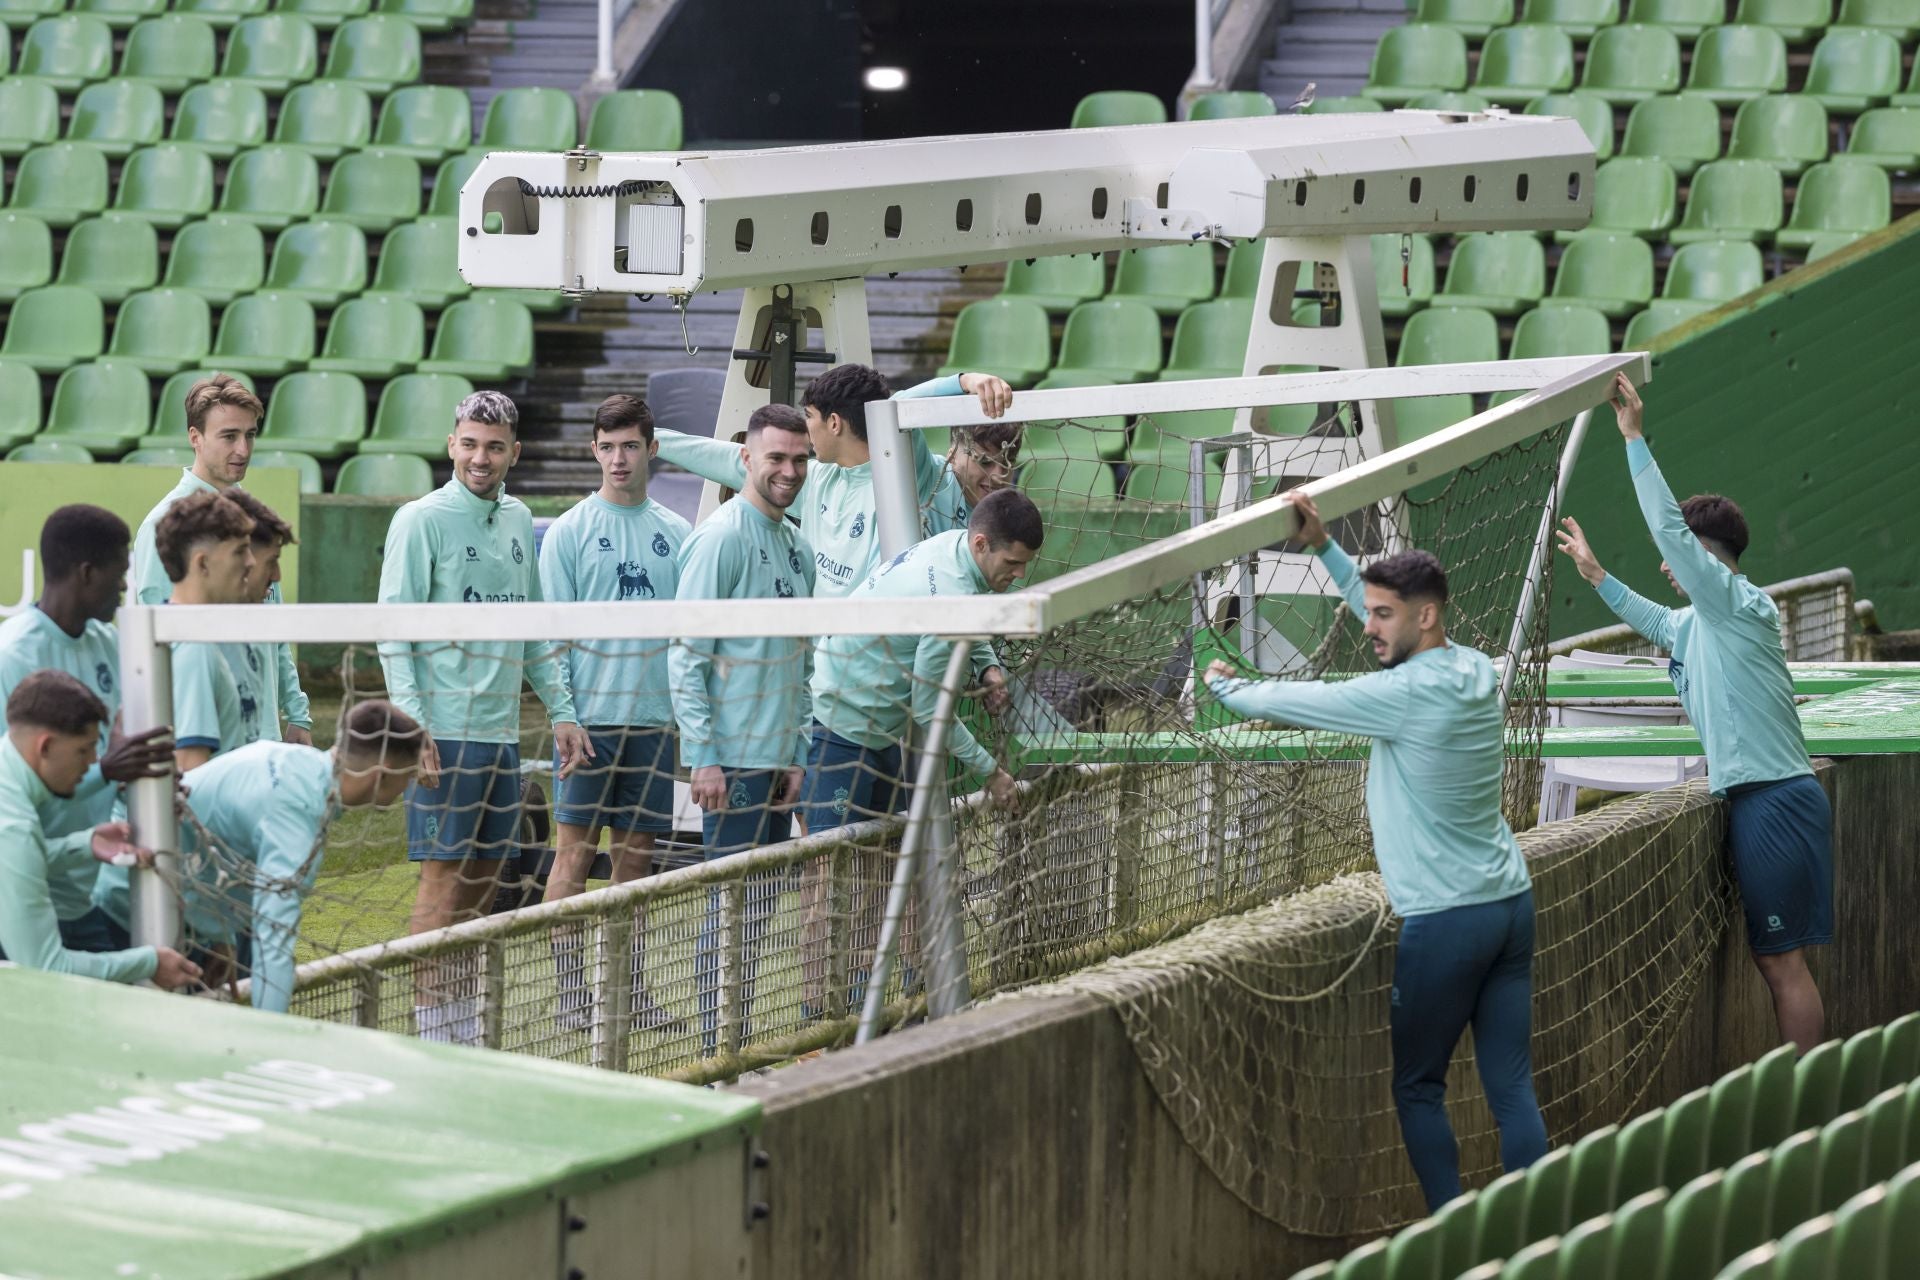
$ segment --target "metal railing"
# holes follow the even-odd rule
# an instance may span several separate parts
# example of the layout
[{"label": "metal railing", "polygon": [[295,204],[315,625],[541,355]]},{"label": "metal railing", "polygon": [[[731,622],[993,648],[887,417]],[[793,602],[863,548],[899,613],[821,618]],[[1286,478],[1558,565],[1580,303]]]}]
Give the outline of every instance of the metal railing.
[{"label": "metal railing", "polygon": [[[1868,639],[1856,624],[1853,574],[1849,568],[1839,568],[1786,580],[1762,588],[1779,608],[1783,643],[1789,661],[1859,661],[1868,659]],[[1616,654],[1658,656],[1662,652],[1624,623],[1556,640],[1546,649],[1549,657],[1570,655],[1576,650]]]}]

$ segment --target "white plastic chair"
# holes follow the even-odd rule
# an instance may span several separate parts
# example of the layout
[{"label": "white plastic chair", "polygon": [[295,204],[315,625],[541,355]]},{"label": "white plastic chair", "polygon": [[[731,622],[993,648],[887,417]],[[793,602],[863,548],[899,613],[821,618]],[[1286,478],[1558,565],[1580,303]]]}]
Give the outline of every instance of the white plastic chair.
[{"label": "white plastic chair", "polygon": [[[1626,793],[1663,789],[1707,774],[1704,757],[1548,757],[1544,762],[1539,818],[1542,823],[1574,817],[1579,787]],[[1566,701],[1549,705],[1549,723],[1556,727],[1632,727],[1688,724],[1686,715],[1676,702],[1673,706],[1608,706]],[[1670,659],[1576,650],[1572,655],[1553,657],[1548,670],[1589,669],[1618,669],[1624,667],[1669,667]]]}]

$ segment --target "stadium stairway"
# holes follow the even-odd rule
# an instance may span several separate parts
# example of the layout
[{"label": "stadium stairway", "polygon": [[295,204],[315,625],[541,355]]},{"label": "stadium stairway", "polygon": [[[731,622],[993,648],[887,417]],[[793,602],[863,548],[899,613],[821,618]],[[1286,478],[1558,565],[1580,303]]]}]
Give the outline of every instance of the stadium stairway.
[{"label": "stadium stairway", "polygon": [[1365,81],[1374,49],[1385,30],[1409,20],[1405,0],[1293,0],[1289,15],[1276,25],[1273,40],[1273,57],[1262,62],[1258,87],[1283,107],[1294,101],[1307,82],[1316,84],[1316,97],[1328,98],[1358,94]]}]

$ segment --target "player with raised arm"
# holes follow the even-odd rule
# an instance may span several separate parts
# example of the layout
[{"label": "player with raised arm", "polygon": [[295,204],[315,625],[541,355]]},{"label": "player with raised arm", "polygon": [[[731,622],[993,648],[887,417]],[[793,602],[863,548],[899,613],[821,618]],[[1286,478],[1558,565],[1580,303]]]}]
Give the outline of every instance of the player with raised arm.
[{"label": "player with raised arm", "polygon": [[1677,503],[1642,435],[1643,407],[1636,389],[1623,375],[1617,378],[1613,403],[1639,505],[1673,588],[1690,603],[1675,611],[1639,596],[1601,567],[1576,520],[1567,516],[1557,534],[1560,548],[1618,617],[1672,656],[1669,671],[1679,698],[1705,749],[1711,792],[1728,800],[1728,846],[1745,913],[1750,952],[1771,993],[1780,1035],[1806,1053],[1824,1038],[1823,1000],[1806,962],[1805,948],[1832,941],[1831,805],[1813,772],[1794,698],[1776,605],[1738,569],[1750,538],[1746,521],[1737,504],[1720,495],[1698,495]]},{"label": "player with raised arm", "polygon": [[74,866],[95,872],[113,858],[151,865],[152,853],[134,846],[126,822],[104,823],[56,837],[47,833],[40,815],[51,802],[71,799],[93,765],[107,708],[85,685],[64,671],[44,670],[30,674],[15,685],[5,702],[6,732],[0,739],[0,957],[26,967],[126,983],[151,982],[171,990],[199,978],[200,969],[171,948],[149,946],[77,949],[64,942],[53,886],[75,881]]},{"label": "player with raised arm", "polygon": [[[658,834],[673,829],[675,749],[672,698],[668,687],[666,647],[659,641],[600,641],[577,645],[562,653],[562,672],[592,747],[591,761],[557,784],[555,799],[556,853],[543,900],[551,902],[582,892],[603,830],[607,832],[613,883],[624,883],[648,875]],[[629,394],[605,398],[594,414],[591,443],[603,477],[600,487],[553,522],[543,537],[538,564],[544,594],[551,601],[664,601],[674,599],[678,581],[678,553],[692,530],[687,520],[648,497],[649,467],[655,452],[653,417],[645,401]],[[561,1020],[569,1025],[584,1027],[591,1012],[580,929],[555,933]],[[635,929],[633,1020],[644,1029],[669,1026],[676,1020],[644,991],[641,943],[645,929]]]},{"label": "player with raised arm", "polygon": [[[192,466],[184,470],[180,481],[144,518],[135,537],[131,569],[133,603],[158,604],[168,599],[170,581],[158,552],[156,535],[159,521],[174,502],[196,493],[226,493],[244,483],[265,411],[260,401],[243,383],[227,374],[216,374],[190,386],[185,404],[189,444],[196,458]],[[283,740],[310,745],[312,741],[309,700],[300,685],[290,646],[280,643],[270,645],[273,672],[262,684],[273,694],[272,706],[284,724]],[[281,598],[277,579],[266,588],[265,601],[277,604]]]},{"label": "player with raised arm", "polygon": [[[162,725],[128,737],[118,734],[119,682],[118,638],[112,620],[125,585],[131,532],[119,516],[97,506],[74,504],[54,510],[43,525],[39,544],[44,587],[34,605],[0,623],[0,707],[27,676],[44,669],[60,670],[76,678],[103,703],[97,763],[89,767],[69,797],[52,795],[42,807],[45,836],[54,840],[110,822],[119,784],[170,774],[173,765],[171,727]],[[85,951],[118,950],[104,919],[92,906],[91,892],[100,865],[92,857],[77,857],[49,869],[48,888],[65,947]]]},{"label": "player with raised arm", "polygon": [[1250,718],[1371,738],[1366,797],[1376,856],[1389,902],[1402,919],[1391,993],[1393,1091],[1404,1143],[1430,1212],[1461,1194],[1457,1144],[1444,1107],[1447,1069],[1460,1036],[1470,1024],[1484,1093],[1500,1132],[1502,1165],[1511,1172],[1544,1156],[1548,1142],[1532,1082],[1530,1044],[1534,910],[1528,869],[1501,809],[1505,725],[1497,672],[1487,655],[1448,640],[1445,625],[1448,590],[1444,569],[1430,553],[1409,549],[1360,569],[1327,533],[1311,499],[1299,490],[1290,496],[1301,520],[1297,539],[1315,552],[1364,628],[1383,671],[1341,681],[1249,680],[1218,659],[1206,671],[1207,685],[1228,709]]},{"label": "player with raised arm", "polygon": [[[221,493],[202,492],[189,495],[172,504],[157,523],[156,546],[172,587],[168,603],[185,605],[238,604],[259,599],[252,548],[253,523],[238,504]],[[183,774],[217,755],[259,740],[262,687],[245,659],[250,647],[243,644],[183,643],[172,645],[172,685],[176,768]]]},{"label": "player with raised arm", "polygon": [[1024,433],[1024,423],[999,422],[981,425],[951,428],[944,479],[925,503],[921,512],[924,536],[968,528],[972,511],[990,494],[1012,486]]},{"label": "player with raised arm", "polygon": [[[481,914],[500,881],[504,860],[516,852],[520,813],[520,691],[523,674],[548,711],[562,780],[591,755],[551,644],[514,641],[440,644],[382,643],[378,648],[389,695],[396,706],[427,729],[419,778],[407,793],[408,858],[423,865],[409,932],[432,931]],[[460,401],[447,445],[454,476],[445,486],[398,509],[388,530],[378,596],[381,603],[463,602],[477,604],[542,600],[530,514],[525,504],[505,493],[506,476],[519,457],[516,406],[497,391],[478,391]],[[478,995],[451,998],[434,965],[416,977],[416,1013],[422,1038],[470,1041],[477,1035]]]}]

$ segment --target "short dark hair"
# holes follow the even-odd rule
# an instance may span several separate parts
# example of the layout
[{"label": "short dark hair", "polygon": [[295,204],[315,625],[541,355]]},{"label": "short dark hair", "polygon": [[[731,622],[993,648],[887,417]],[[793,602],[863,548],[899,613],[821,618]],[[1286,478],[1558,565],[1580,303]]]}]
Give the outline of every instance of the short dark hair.
[{"label": "short dark hair", "polygon": [[102,565],[128,550],[131,540],[129,528],[120,517],[103,508],[88,504],[71,504],[55,509],[43,523],[38,551],[47,581],[64,581],[85,564]]},{"label": "short dark hair", "polygon": [[1009,455],[1016,454],[1023,440],[1025,423],[993,422],[979,425],[955,427],[950,432],[952,441],[958,444],[970,444],[979,451],[991,454],[1005,453]]},{"label": "short dark hair", "polygon": [[345,758],[355,764],[414,764],[421,757],[426,739],[425,731],[415,719],[386,699],[368,699],[353,706],[344,713],[338,743]]},{"label": "short dark hair", "polygon": [[889,398],[891,393],[885,378],[870,366],[849,363],[833,367],[811,381],[802,395],[801,406],[815,408],[824,419],[837,413],[847,424],[855,438],[863,441],[868,437],[864,411],[866,403]]},{"label": "short dark hair", "polygon": [[225,491],[223,496],[240,507],[253,523],[250,539],[257,546],[271,545],[279,547],[296,544],[297,540],[289,523],[279,516],[258,497],[235,486]]},{"label": "short dark hair", "polygon": [[968,521],[968,533],[985,535],[991,548],[999,548],[1017,542],[1037,551],[1044,539],[1044,524],[1038,507],[1025,493],[1016,489],[1000,489],[986,495],[974,509]]},{"label": "short dark hair", "polygon": [[1748,524],[1738,504],[1723,495],[1703,494],[1690,497],[1680,505],[1683,518],[1689,529],[1698,537],[1724,548],[1737,561],[1750,544],[1750,534]]},{"label": "short dark hair", "polygon": [[179,583],[186,577],[188,561],[194,546],[201,543],[252,537],[252,522],[239,505],[223,494],[203,491],[175,501],[157,523],[155,534],[156,550],[171,583]]},{"label": "short dark hair", "polygon": [[787,404],[769,404],[760,407],[753,412],[748,421],[746,432],[749,438],[756,436],[764,429],[770,428],[803,434],[806,434],[806,419],[801,410]]},{"label": "short dark hair", "polygon": [[108,718],[108,711],[100,698],[69,673],[52,669],[42,669],[29,674],[16,685],[6,702],[5,713],[8,726],[26,726],[69,736],[92,735]]},{"label": "short dark hair", "polygon": [[195,382],[186,393],[184,405],[188,430],[204,430],[207,418],[214,408],[224,405],[241,409],[252,414],[257,426],[264,414],[264,408],[258,397],[239,379],[225,373],[216,373],[211,377]]},{"label": "short dark hair", "polygon": [[1430,599],[1444,605],[1450,600],[1446,574],[1439,560],[1431,553],[1423,550],[1411,549],[1374,561],[1360,572],[1363,582],[1392,591],[1405,600]]},{"label": "short dark hair", "polygon": [[650,408],[642,398],[628,394],[613,394],[603,400],[594,413],[591,436],[596,441],[602,432],[638,428],[646,441],[651,442],[655,439],[655,423]]}]

